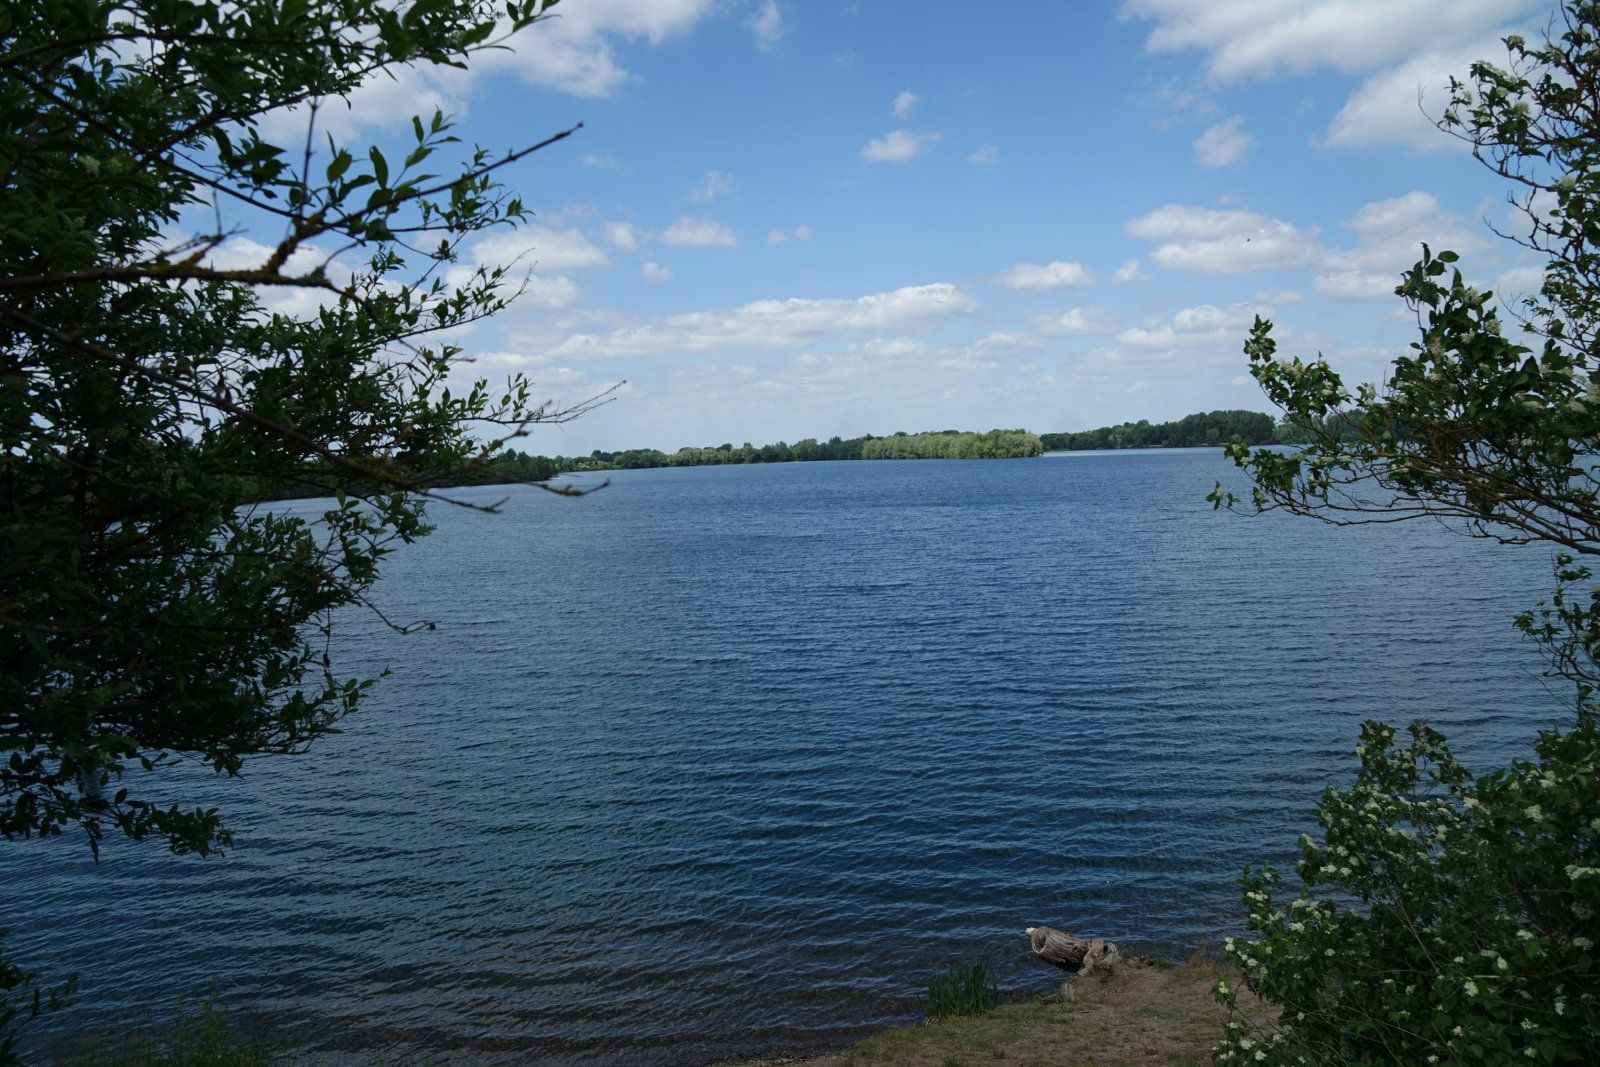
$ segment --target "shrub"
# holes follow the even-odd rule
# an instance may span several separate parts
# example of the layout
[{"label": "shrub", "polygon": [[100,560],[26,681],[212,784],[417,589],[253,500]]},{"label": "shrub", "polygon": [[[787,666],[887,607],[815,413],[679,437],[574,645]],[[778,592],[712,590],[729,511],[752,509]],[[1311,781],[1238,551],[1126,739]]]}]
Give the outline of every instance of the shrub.
[{"label": "shrub", "polygon": [[1440,734],[1417,722],[1403,742],[1394,727],[1368,722],[1356,750],[1361,768],[1350,788],[1328,790],[1316,810],[1323,840],[1300,839],[1299,892],[1290,895],[1270,868],[1248,871],[1242,883],[1252,939],[1228,942],[1228,951],[1250,989],[1280,1010],[1275,1022],[1251,1026],[1234,1010],[1236,990],[1221,982],[1215,994],[1230,1010],[1229,1029],[1213,1053],[1217,1063],[1548,1063],[1585,1061],[1600,1044],[1600,971],[1594,946],[1600,932],[1600,737],[1594,710],[1583,708],[1571,730],[1542,732],[1530,759],[1475,779],[1453,757]]}]

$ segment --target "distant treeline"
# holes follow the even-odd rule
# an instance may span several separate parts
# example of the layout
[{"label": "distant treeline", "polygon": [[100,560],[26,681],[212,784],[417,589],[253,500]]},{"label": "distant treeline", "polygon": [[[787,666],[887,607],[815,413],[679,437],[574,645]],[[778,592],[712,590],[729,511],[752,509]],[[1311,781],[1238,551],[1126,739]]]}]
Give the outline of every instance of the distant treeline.
[{"label": "distant treeline", "polygon": [[671,453],[655,449],[636,449],[612,452],[597,450],[585,456],[540,456],[508,450],[480,465],[468,483],[543,480],[562,473],[629,469],[838,460],[1011,458],[1041,455],[1044,451],[1220,446],[1240,437],[1251,445],[1304,442],[1306,433],[1267,414],[1243,410],[1224,410],[1194,414],[1172,422],[1152,423],[1147,420],[1079,432],[1038,435],[1022,429],[997,429],[984,433],[951,430],[819,440],[810,437],[794,443],[688,446]]},{"label": "distant treeline", "polygon": [[[1246,410],[1225,410],[1193,414],[1177,421],[1152,423],[1146,420],[1078,432],[1037,434],[1021,429],[997,429],[984,433],[952,430],[845,438],[834,436],[823,442],[810,437],[791,444],[687,446],[671,453],[649,448],[612,452],[597,450],[585,456],[541,456],[509,449],[455,471],[436,484],[455,486],[545,481],[564,473],[651,468],[843,460],[1011,458],[1037,456],[1046,451],[1220,446],[1241,438],[1249,444],[1304,444],[1309,434],[1289,423],[1275,421],[1270,415]],[[327,482],[307,472],[303,480],[287,479],[273,487],[263,487],[263,500],[326,495],[331,491]],[[1342,435],[1355,433],[1354,425],[1344,427]]]},{"label": "distant treeline", "polygon": [[687,446],[670,454],[653,448],[612,452],[597,450],[585,456],[540,456],[508,450],[477,466],[470,478],[456,484],[545,480],[561,473],[628,469],[839,460],[1012,458],[1042,455],[1043,451],[1220,446],[1241,438],[1249,444],[1301,444],[1309,438],[1304,430],[1258,411],[1224,410],[1193,414],[1172,422],[1151,423],[1147,420],[1079,432],[1036,434],[1020,429],[997,429],[982,433],[952,430],[845,438],[834,436],[823,442],[810,437],[794,443]]},{"label": "distant treeline", "polygon": [[1054,453],[1072,453],[1099,448],[1203,448],[1227,444],[1241,437],[1247,445],[1302,445],[1313,437],[1333,430],[1342,438],[1358,437],[1361,428],[1353,419],[1339,413],[1309,429],[1286,419],[1279,421],[1258,411],[1201,411],[1172,422],[1151,422],[1146,419],[1067,434],[1042,434],[1045,450]]},{"label": "distant treeline", "polygon": [[1300,445],[1329,432],[1344,440],[1361,436],[1362,428],[1354,415],[1337,413],[1327,419],[1319,419],[1308,426],[1254,411],[1202,411],[1171,422],[1151,422],[1146,419],[1067,434],[1041,434],[1046,450],[1055,453],[1086,451],[1096,448],[1205,448],[1227,444],[1241,437],[1247,445]]},{"label": "distant treeline", "polygon": [[1193,414],[1175,421],[1155,423],[1144,420],[1076,432],[1042,434],[1042,441],[1048,451],[1219,446],[1240,438],[1250,445],[1303,443],[1308,437],[1303,429],[1286,421],[1280,422],[1267,414],[1245,410],[1220,410]]},{"label": "distant treeline", "polygon": [[652,448],[615,452],[596,451],[587,456],[533,457],[509,452],[518,462],[541,461],[550,463],[558,472],[833,460],[1010,458],[1041,455],[1045,448],[1039,436],[1024,430],[998,429],[983,433],[950,430],[913,434],[901,432],[883,438],[871,435],[847,439],[836,436],[822,442],[810,437],[791,444],[782,441],[761,446],[724,444],[706,447],[687,446],[669,454]]}]

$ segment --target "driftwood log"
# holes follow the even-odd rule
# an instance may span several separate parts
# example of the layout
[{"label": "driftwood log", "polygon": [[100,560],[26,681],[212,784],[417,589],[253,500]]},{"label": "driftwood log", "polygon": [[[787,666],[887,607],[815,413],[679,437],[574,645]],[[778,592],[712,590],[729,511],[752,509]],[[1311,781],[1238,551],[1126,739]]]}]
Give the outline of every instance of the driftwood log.
[{"label": "driftwood log", "polygon": [[1115,944],[1096,938],[1081,938],[1050,926],[1036,926],[1026,930],[1036,955],[1043,960],[1081,977],[1109,974],[1121,957]]}]

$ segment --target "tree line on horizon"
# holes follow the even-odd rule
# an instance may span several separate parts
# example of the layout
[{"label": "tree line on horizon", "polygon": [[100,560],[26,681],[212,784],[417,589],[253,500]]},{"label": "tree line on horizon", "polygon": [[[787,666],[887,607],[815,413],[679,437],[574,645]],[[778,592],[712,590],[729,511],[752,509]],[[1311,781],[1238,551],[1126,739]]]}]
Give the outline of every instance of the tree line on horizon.
[{"label": "tree line on horizon", "polygon": [[[1354,427],[1334,425],[1336,418],[1308,429],[1298,422],[1248,410],[1222,410],[1192,414],[1177,420],[1154,423],[1142,420],[1077,432],[1035,434],[1024,429],[997,429],[981,433],[953,429],[844,438],[836,435],[822,442],[812,437],[793,443],[686,446],[672,453],[649,448],[614,451],[596,450],[587,455],[540,455],[509,448],[453,471],[448,484],[457,486],[549,481],[563,474],[637,469],[848,460],[1023,458],[1058,451],[1225,446],[1239,440],[1248,445],[1304,443],[1319,432],[1347,436]],[[286,499],[325,495],[320,480],[288,478],[262,490],[262,498]]]},{"label": "tree line on horizon", "polygon": [[587,456],[537,456],[508,450],[490,461],[485,473],[503,473],[521,480],[541,480],[561,473],[650,468],[872,459],[951,459],[1014,458],[1040,455],[1046,450],[1039,436],[1023,429],[996,429],[984,433],[956,430],[941,430],[912,434],[901,431],[884,437],[869,434],[853,438],[832,437],[824,442],[811,437],[791,444],[782,441],[759,446],[747,442],[737,446],[730,443],[704,447],[686,446],[671,454],[655,449],[635,449],[612,452],[596,450]]},{"label": "tree line on horizon", "polygon": [[1220,410],[1192,414],[1177,420],[1154,423],[1142,420],[1075,432],[1035,434],[1024,429],[996,429],[985,433],[951,430],[827,439],[806,438],[791,445],[783,441],[764,445],[726,443],[705,447],[685,446],[672,454],[651,448],[614,451],[595,450],[586,456],[544,456],[508,449],[483,464],[481,481],[541,481],[565,473],[673,467],[836,460],[1014,458],[1036,456],[1048,451],[1223,446],[1241,440],[1248,445],[1303,443],[1309,431],[1288,420],[1280,422],[1267,414],[1245,410]]},{"label": "tree line on horizon", "polygon": [[1306,437],[1304,431],[1286,421],[1281,423],[1268,414],[1247,410],[1231,409],[1194,413],[1177,420],[1153,423],[1146,419],[1081,431],[1043,434],[1042,439],[1047,451],[1222,446],[1241,439],[1248,445],[1301,443]]}]

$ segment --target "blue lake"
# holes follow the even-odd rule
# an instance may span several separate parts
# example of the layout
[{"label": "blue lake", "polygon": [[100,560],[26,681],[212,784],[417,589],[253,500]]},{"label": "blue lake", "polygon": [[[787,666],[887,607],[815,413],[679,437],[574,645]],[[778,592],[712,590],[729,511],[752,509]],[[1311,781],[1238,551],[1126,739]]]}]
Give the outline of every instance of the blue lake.
[{"label": "blue lake", "polygon": [[305,757],[259,761],[237,782],[174,785],[223,806],[239,839],[225,860],[175,859],[154,847],[113,844],[95,866],[77,839],[0,845],[1,922],[20,961],[53,974],[80,973],[80,1004],[51,1023],[62,1032],[164,1016],[175,1000],[216,991],[313,1062],[704,1063],[735,1056],[835,1048],[873,1027],[916,1018],[928,973],[971,952],[989,953],[1008,988],[1052,988],[1058,975],[1032,960],[1021,928],[1040,921],[1180,957],[1239,926],[1235,877],[1249,861],[1288,856],[1323,786],[1349,777],[1360,720],[1431,718],[1477,763],[1518,754],[1565,706],[1510,620],[1549,590],[1550,553],[1472,541],[1426,523],[1342,530],[1303,520],[1212,513],[1203,496],[1232,470],[1217,450],[1056,455],[1028,460],[827,463],[626,472],[581,501],[521,488],[459,490],[474,501],[510,496],[501,515],[439,507],[435,535],[393,556],[375,599],[393,619],[437,619],[438,629],[402,638],[353,613],[332,652],[347,673],[392,668],[360,715]]}]

